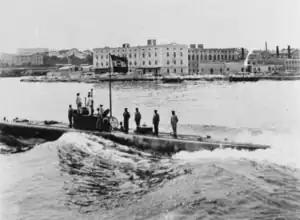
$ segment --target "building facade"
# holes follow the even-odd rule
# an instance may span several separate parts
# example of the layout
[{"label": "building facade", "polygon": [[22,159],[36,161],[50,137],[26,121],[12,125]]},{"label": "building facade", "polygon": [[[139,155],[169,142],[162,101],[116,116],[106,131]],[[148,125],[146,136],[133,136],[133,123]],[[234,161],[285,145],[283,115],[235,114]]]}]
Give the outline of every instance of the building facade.
[{"label": "building facade", "polygon": [[43,55],[41,54],[23,55],[15,54],[8,54],[2,53],[0,57],[0,63],[5,66],[24,66],[39,65],[43,65]]},{"label": "building facade", "polygon": [[295,48],[291,49],[289,45],[287,49],[284,49],[286,48],[279,50],[279,49],[278,45],[276,49],[277,50],[271,50],[271,51],[266,48],[265,50],[258,50],[254,51],[249,55],[249,59],[248,64],[253,66],[255,68],[256,66],[256,69],[261,67],[262,66],[266,66],[267,68],[267,72],[299,72],[300,70],[300,50]]},{"label": "building facade", "polygon": [[130,44],[123,44],[122,47],[112,48],[107,47],[101,48],[95,48],[93,51],[93,64],[96,73],[110,72],[110,67],[109,54],[125,57],[128,59],[129,72],[157,75],[158,74],[181,74],[183,75],[188,74],[188,46],[180,44],[173,43],[169,44],[163,44],[157,45],[155,40],[148,40],[147,45],[130,47]]},{"label": "building facade", "polygon": [[30,55],[34,54],[39,53],[43,54],[48,52],[49,51],[48,48],[18,48],[17,50],[17,54],[20,55]]},{"label": "building facade", "polygon": [[189,64],[189,74],[223,74],[229,71],[227,67],[226,68],[226,63],[231,62],[237,62],[247,55],[247,51],[245,48],[242,56],[242,48],[204,48],[202,43],[197,45],[191,44],[189,48],[188,62]]}]

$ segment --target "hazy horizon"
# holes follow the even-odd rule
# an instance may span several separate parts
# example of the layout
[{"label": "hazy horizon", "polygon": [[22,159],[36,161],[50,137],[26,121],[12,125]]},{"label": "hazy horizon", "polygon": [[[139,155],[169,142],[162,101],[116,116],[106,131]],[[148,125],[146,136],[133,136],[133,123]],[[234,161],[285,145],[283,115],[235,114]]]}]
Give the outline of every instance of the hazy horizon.
[{"label": "hazy horizon", "polygon": [[78,48],[89,49],[106,46],[120,46],[123,42],[132,45],[141,45],[146,44],[147,39],[157,39],[157,43],[204,44],[204,48],[244,47],[250,49],[264,49],[267,40],[269,49],[275,49],[277,44],[280,48],[286,48],[288,44],[293,48],[300,48],[300,32],[298,24],[300,17],[299,11],[300,1],[296,0],[253,0],[249,1],[241,0],[153,0],[129,0],[125,1],[115,0],[106,1],[100,0],[88,0],[84,1],[72,0],[53,0],[49,1],[43,0],[1,0],[3,6],[0,15],[1,24],[0,47],[0,52],[15,53],[17,48],[26,48],[43,47],[51,49]]}]

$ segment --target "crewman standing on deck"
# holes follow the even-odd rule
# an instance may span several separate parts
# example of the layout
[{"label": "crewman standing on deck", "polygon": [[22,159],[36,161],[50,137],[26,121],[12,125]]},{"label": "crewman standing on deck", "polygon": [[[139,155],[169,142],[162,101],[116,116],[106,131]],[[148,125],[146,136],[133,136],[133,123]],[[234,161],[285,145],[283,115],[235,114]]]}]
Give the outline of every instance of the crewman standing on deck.
[{"label": "crewman standing on deck", "polygon": [[129,129],[129,122],[130,114],[127,109],[126,107],[123,114],[124,121],[124,125],[125,133],[128,133]]},{"label": "crewman standing on deck", "polygon": [[102,129],[102,113],[101,115],[100,110],[101,109],[97,108],[97,111],[96,118],[97,116],[96,127],[99,131],[100,130]]},{"label": "crewman standing on deck", "polygon": [[100,106],[99,111],[101,115],[103,115],[104,109],[103,110],[103,105],[101,103]]},{"label": "crewman standing on deck", "polygon": [[77,110],[80,115],[82,112],[82,100],[80,96],[80,93],[77,93],[76,104],[77,106]]},{"label": "crewman standing on deck", "polygon": [[157,137],[158,136],[159,130],[159,124],[160,118],[158,113],[157,110],[154,110],[153,122],[154,128],[154,133]]},{"label": "crewman standing on deck", "polygon": [[173,132],[173,135],[176,139],[177,137],[177,129],[178,117],[176,115],[174,110],[173,109],[172,114],[170,122],[171,120],[171,124]]},{"label": "crewman standing on deck", "polygon": [[136,108],[135,117],[136,126],[137,128],[140,127],[141,115],[141,113],[140,113],[138,108]]},{"label": "crewman standing on deck", "polygon": [[72,105],[69,105],[68,115],[69,123],[69,127],[72,128],[73,126],[73,112]]},{"label": "crewman standing on deck", "polygon": [[88,94],[87,107],[89,111],[89,115],[93,114],[92,113],[92,98],[90,92]]}]

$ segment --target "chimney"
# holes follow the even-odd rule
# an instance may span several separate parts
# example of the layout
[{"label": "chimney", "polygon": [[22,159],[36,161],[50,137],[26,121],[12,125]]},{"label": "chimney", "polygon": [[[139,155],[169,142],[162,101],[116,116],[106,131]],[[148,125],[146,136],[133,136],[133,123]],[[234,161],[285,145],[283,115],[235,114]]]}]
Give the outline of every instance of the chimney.
[{"label": "chimney", "polygon": [[276,56],[278,59],[279,55],[279,46],[276,46]]},{"label": "chimney", "polygon": [[198,49],[203,49],[203,44],[198,44]]},{"label": "chimney", "polygon": [[268,51],[267,44],[267,42],[265,42],[265,51]]},{"label": "chimney", "polygon": [[241,48],[241,57],[243,61],[245,58],[245,53],[244,48]]},{"label": "chimney", "polygon": [[196,44],[190,44],[190,48],[194,49],[195,47],[196,49]]},{"label": "chimney", "polygon": [[290,45],[288,45],[288,58],[291,58],[291,52]]}]

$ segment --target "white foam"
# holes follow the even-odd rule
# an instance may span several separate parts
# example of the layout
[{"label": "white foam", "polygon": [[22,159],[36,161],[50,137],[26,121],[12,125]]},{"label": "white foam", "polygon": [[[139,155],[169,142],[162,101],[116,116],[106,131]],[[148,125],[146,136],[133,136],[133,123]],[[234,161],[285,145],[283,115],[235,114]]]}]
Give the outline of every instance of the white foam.
[{"label": "white foam", "polygon": [[300,148],[299,150],[300,137],[296,133],[276,134],[269,132],[265,132],[260,135],[253,136],[249,133],[245,132],[238,136],[236,141],[250,142],[255,143],[266,144],[271,146],[271,148],[266,150],[258,150],[250,152],[245,150],[223,149],[217,149],[213,151],[209,151],[187,152],[182,151],[173,156],[174,159],[180,159],[192,163],[196,163],[204,159],[226,159],[231,158],[238,159],[243,158],[258,161],[265,161],[281,165],[289,166],[295,168],[300,168]]}]

